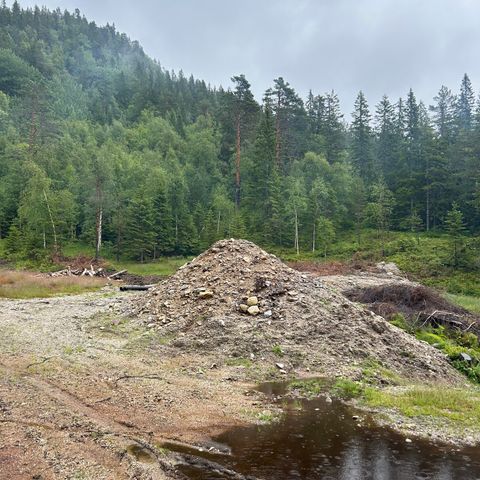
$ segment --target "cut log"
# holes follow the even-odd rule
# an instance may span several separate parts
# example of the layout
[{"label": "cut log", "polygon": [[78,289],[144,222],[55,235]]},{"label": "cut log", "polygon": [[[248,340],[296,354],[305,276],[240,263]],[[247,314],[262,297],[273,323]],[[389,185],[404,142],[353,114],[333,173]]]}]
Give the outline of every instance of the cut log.
[{"label": "cut log", "polygon": [[122,270],[113,274],[108,277],[108,279],[113,279],[125,273],[127,273],[127,272],[126,268],[125,270]]},{"label": "cut log", "polygon": [[153,287],[155,286],[153,285],[124,285],[120,286],[120,291],[144,291],[148,290]]}]

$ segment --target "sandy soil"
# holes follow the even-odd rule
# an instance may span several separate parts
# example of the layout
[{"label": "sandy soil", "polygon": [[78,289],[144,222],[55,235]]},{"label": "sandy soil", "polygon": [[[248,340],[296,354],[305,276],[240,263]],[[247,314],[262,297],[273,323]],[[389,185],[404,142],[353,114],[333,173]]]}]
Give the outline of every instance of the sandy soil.
[{"label": "sandy soil", "polygon": [[[182,478],[176,471],[174,464],[183,461],[179,456],[160,455],[155,447],[167,441],[181,444],[200,445],[212,435],[232,426],[242,424],[261,407],[255,396],[244,395],[249,386],[238,381],[242,376],[240,367],[211,368],[213,359],[191,355],[167,358],[162,353],[162,340],[155,332],[139,327],[127,319],[120,320],[117,313],[133,295],[104,290],[99,293],[39,300],[0,302],[0,479],[155,479]],[[128,452],[131,445],[140,446],[154,457],[152,462],[140,462]]]}]

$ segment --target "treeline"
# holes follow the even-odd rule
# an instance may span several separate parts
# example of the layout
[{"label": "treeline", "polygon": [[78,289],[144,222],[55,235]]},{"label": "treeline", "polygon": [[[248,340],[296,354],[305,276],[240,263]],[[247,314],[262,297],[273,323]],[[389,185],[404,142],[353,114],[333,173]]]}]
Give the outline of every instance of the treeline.
[{"label": "treeline", "polygon": [[418,231],[446,228],[452,215],[459,219],[459,229],[477,233],[480,222],[480,109],[467,74],[455,94],[443,86],[428,109],[410,90],[406,98],[393,101],[385,96],[372,110],[360,91],[350,123],[343,118],[338,97],[334,92],[302,99],[283,78],[275,79],[259,105],[244,75],[233,77],[231,89],[213,88],[202,81],[166,70],[145,55],[140,46],[115,30],[114,26],[97,27],[79,14],[35,8],[22,10],[16,1],[10,9],[4,3],[0,10],[0,238],[5,237],[8,256],[37,259],[60,251],[64,242],[78,239],[96,246],[99,255],[106,244],[118,255],[144,260],[161,255],[196,253],[217,239],[229,236],[249,238],[261,244],[325,251],[338,231],[373,226],[382,234],[390,228]]}]

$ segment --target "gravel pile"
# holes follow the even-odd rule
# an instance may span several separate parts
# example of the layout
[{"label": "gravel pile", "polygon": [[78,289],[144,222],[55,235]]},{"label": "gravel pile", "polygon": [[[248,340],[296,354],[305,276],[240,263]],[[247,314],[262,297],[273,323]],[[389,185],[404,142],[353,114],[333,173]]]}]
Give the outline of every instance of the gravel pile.
[{"label": "gravel pile", "polygon": [[218,359],[236,357],[255,363],[268,361],[285,371],[304,369],[326,375],[350,373],[365,360],[376,360],[388,368],[412,378],[458,381],[459,376],[440,352],[395,327],[363,306],[352,302],[318,277],[291,269],[276,257],[248,241],[231,239],[217,242],[210,249],[179,269],[176,273],[153,288],[145,295],[136,299],[130,312],[153,329],[161,330],[168,342],[169,347],[213,356]]}]

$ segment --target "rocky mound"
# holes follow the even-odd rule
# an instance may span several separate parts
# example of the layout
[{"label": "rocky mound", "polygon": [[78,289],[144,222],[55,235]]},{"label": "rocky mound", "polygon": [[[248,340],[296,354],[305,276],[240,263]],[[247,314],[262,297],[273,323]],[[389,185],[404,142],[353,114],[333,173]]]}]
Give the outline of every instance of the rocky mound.
[{"label": "rocky mound", "polygon": [[291,269],[274,256],[267,253],[251,242],[231,239],[220,241],[137,300],[133,311],[153,328],[160,328],[173,347],[214,356],[218,358],[237,357],[251,361],[270,361],[282,369],[307,369],[324,374],[345,373],[363,361],[375,359],[386,367],[411,377],[456,380],[458,376],[441,353],[397,328],[361,305],[355,304],[317,277]]}]

